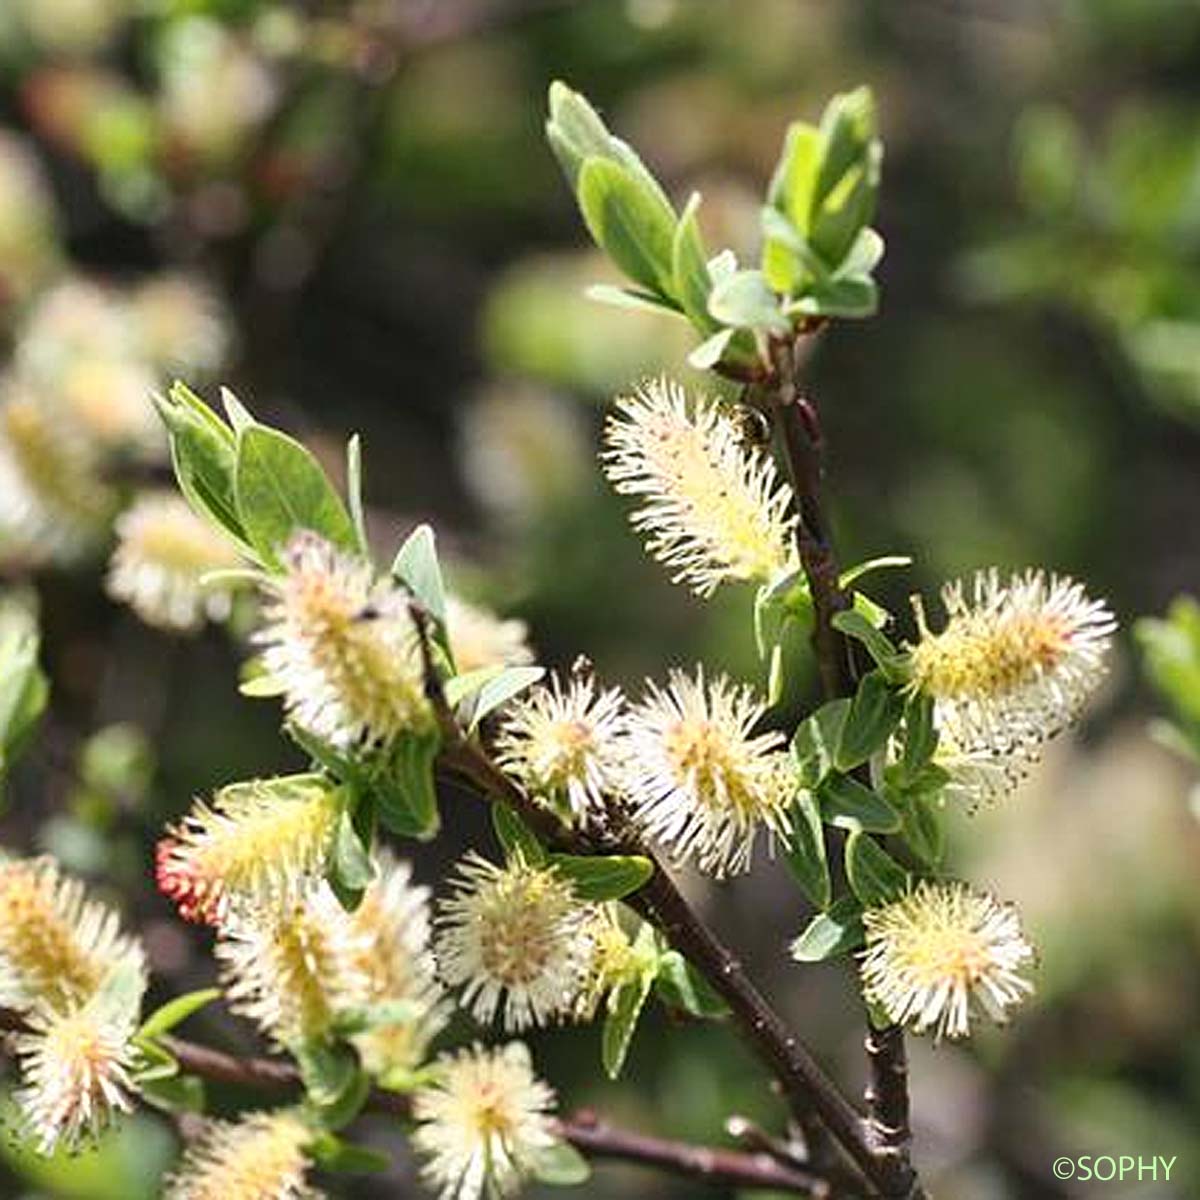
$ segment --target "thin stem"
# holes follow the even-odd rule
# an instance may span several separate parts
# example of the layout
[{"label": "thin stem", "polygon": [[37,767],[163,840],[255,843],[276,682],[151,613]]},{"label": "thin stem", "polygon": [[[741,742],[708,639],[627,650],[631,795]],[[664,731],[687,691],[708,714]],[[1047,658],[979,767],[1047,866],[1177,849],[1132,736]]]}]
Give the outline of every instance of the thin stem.
[{"label": "thin stem", "polygon": [[[781,1163],[765,1153],[748,1153],[644,1135],[608,1124],[593,1113],[586,1112],[552,1121],[552,1132],[572,1144],[588,1158],[627,1161],[716,1186],[765,1189],[819,1198],[829,1195],[827,1178],[813,1171]],[[268,1091],[294,1091],[303,1085],[296,1066],[282,1059],[236,1055],[173,1036],[164,1036],[158,1041],[177,1061],[182,1072],[215,1082]],[[407,1120],[412,1118],[411,1103],[408,1095],[376,1088],[370,1092],[364,1109]],[[0,1008],[0,1031],[23,1032],[28,1028],[19,1013]]]},{"label": "thin stem", "polygon": [[796,545],[801,565],[808,583],[814,610],[813,644],[823,691],[828,700],[852,694],[854,681],[847,643],[832,623],[835,614],[849,607],[850,600],[840,586],[837,560],[824,509],[823,492],[823,436],[816,407],[800,394],[796,381],[795,351],[792,342],[778,342],[771,344],[775,375],[767,389],[767,398],[784,453],[797,503]]},{"label": "thin stem", "polygon": [[870,1078],[866,1095],[873,1128],[880,1147],[906,1151],[910,1136],[910,1108],[907,1061],[903,1032],[900,1027],[893,1025],[881,1030],[869,1027],[864,1043],[867,1055]]},{"label": "thin stem", "polygon": [[807,1195],[816,1199],[831,1196],[829,1180],[805,1167],[783,1163],[767,1152],[750,1153],[687,1144],[616,1128],[588,1113],[580,1113],[560,1124],[563,1134],[574,1146],[589,1157],[637,1163],[697,1179],[713,1186],[770,1188]]},{"label": "thin stem", "polygon": [[[780,339],[771,344],[772,378],[762,386],[789,470],[797,502],[796,548],[808,584],[814,611],[813,647],[824,694],[828,701],[854,694],[855,675],[849,642],[832,623],[835,616],[852,602],[840,585],[838,563],[823,502],[824,440],[817,407],[800,393],[797,383],[796,342]],[[869,1138],[874,1148],[875,1169],[867,1171],[886,1197],[921,1200],[925,1195],[910,1161],[911,1135],[904,1032],[899,1026],[878,1030],[868,1028],[867,1045],[870,1080],[866,1093]]]}]

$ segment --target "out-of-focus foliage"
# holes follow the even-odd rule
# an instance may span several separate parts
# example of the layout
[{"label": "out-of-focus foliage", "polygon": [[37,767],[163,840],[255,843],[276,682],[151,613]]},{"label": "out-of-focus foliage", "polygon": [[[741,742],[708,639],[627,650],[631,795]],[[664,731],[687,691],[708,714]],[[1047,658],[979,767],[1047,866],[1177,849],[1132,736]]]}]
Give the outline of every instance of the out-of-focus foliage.
[{"label": "out-of-focus foliage", "polygon": [[45,707],[48,697],[48,683],[38,661],[40,638],[35,619],[27,600],[17,596],[0,596],[0,781],[4,778],[13,760],[23,749]]},{"label": "out-of-focus foliage", "polygon": [[1160,725],[1160,733],[1172,746],[1185,752],[1193,762],[1200,763],[1200,605],[1191,597],[1178,597],[1171,605],[1164,619],[1145,618],[1138,623],[1137,633],[1142,649],[1146,668],[1152,682],[1168,705],[1172,723]]},{"label": "out-of-focus foliage", "polygon": [[1200,246],[1200,120],[1181,104],[1128,101],[1106,115],[1101,131],[1090,130],[1062,107],[1033,107],[1023,114],[1014,134],[1013,177],[1024,212],[1019,233],[965,257],[961,278],[971,294],[985,300],[1043,299],[1075,308],[1118,344],[1157,401],[1192,418],[1200,405],[1200,289],[1195,278]]}]

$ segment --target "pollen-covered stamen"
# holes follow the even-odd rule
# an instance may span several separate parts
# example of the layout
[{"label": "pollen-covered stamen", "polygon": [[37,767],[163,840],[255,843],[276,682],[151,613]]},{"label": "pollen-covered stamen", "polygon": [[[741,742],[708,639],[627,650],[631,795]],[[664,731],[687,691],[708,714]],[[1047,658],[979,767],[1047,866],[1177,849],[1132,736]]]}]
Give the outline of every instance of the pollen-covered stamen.
[{"label": "pollen-covered stamen", "polygon": [[431,729],[433,718],[424,690],[418,641],[403,593],[388,581],[376,579],[370,563],[342,553],[312,533],[296,534],[286,549],[284,575],[267,581],[266,625],[255,639],[266,647],[262,657],[265,670],[282,688],[288,713],[300,726],[342,748],[361,743],[384,743],[404,732]]},{"label": "pollen-covered stamen", "polygon": [[885,907],[865,911],[866,948],[861,965],[864,993],[896,1023],[910,1025],[916,1033],[933,1030],[936,1037],[960,1038],[969,1034],[972,1009],[979,1009],[996,1022],[1004,1022],[1010,1010],[1032,993],[1033,987],[1023,972],[1036,960],[1033,948],[1024,937],[1016,910],[960,883],[921,883],[911,894]]},{"label": "pollen-covered stamen", "polygon": [[948,621],[939,634],[928,630],[920,604],[916,605],[920,639],[911,650],[912,687],[934,697],[936,722],[965,753],[985,747],[1004,751],[1019,743],[1044,741],[1073,721],[1104,675],[1106,656],[1117,624],[1104,602],[1090,600],[1077,582],[1032,570],[1003,582],[995,569],[977,574],[969,600],[960,581],[942,590]]},{"label": "pollen-covered stamen", "polygon": [[515,1194],[531,1171],[536,1157],[556,1142],[550,1123],[556,1099],[550,1087],[534,1075],[527,1048],[521,1043],[513,1043],[491,1051],[478,1046],[438,1058],[434,1082],[418,1091],[414,1098],[414,1115],[418,1123],[411,1141],[425,1161],[422,1174],[442,1200],[479,1200],[480,1196],[507,1197]]},{"label": "pollen-covered stamen", "polygon": [[601,809],[607,795],[619,787],[623,754],[621,738],[624,716],[624,700],[618,689],[599,690],[591,674],[576,673],[565,686],[557,676],[513,704],[496,739],[497,761],[535,796],[562,803],[570,814],[578,819]]},{"label": "pollen-covered stamen", "polygon": [[362,1006],[368,999],[369,987],[360,965],[370,948],[366,935],[356,927],[327,885],[318,886],[289,904],[252,907],[230,914],[220,926],[215,951],[231,1009],[254,1022],[282,1048],[326,1035],[339,1013]]},{"label": "pollen-covered stamen", "polygon": [[621,924],[616,904],[606,903],[595,906],[593,915],[587,927],[587,935],[591,943],[590,967],[587,980],[576,1004],[575,1015],[581,1021],[589,1021],[593,1019],[606,995],[621,984],[633,981],[643,965],[639,952]]},{"label": "pollen-covered stamen", "polygon": [[632,518],[635,527],[649,534],[648,549],[674,572],[673,580],[687,584],[701,596],[710,595],[724,580],[772,580],[791,563],[791,494],[768,455],[746,445],[738,426],[715,400],[704,398],[690,404],[681,386],[666,379],[647,383],[633,395],[617,400],[617,412],[607,424],[607,450],[603,458],[606,473],[618,492],[643,497],[644,503]]},{"label": "pollen-covered stamen", "polygon": [[752,734],[763,710],[748,688],[736,687],[721,677],[707,684],[700,670],[694,679],[681,672],[672,672],[666,690],[650,683],[647,698],[632,710],[628,719],[624,789],[644,830],[664,842],[679,861],[694,859],[702,869],[721,877],[748,869],[759,829],[782,836],[789,828],[788,812],[796,794],[795,774],[780,733]]},{"label": "pollen-covered stamen", "polygon": [[133,1051],[130,1041],[137,1019],[136,1007],[124,1012],[112,1012],[109,1006],[93,1002],[71,1010],[60,1010],[48,1005],[37,1008],[28,1017],[29,1031],[18,1038],[17,1045],[24,1081],[15,1096],[41,1153],[49,1154],[60,1146],[76,1150],[85,1139],[97,1137],[109,1124],[114,1114],[131,1109]]},{"label": "pollen-covered stamen", "polygon": [[319,776],[303,775],[234,784],[218,791],[210,804],[199,799],[189,814],[159,843],[156,853],[156,879],[160,890],[174,900],[183,919],[218,925],[231,905],[287,899],[322,875],[343,804],[339,792]]},{"label": "pollen-covered stamen", "polygon": [[367,1003],[378,1005],[404,1001],[413,1008],[412,1016],[375,1026],[353,1037],[367,1070],[386,1084],[389,1075],[403,1076],[419,1067],[432,1040],[445,1024],[448,1014],[430,946],[429,889],[413,884],[409,865],[384,854],[379,865],[379,876],[368,888],[349,922],[355,933],[351,967],[366,980]]},{"label": "pollen-covered stamen", "polygon": [[140,960],[143,952],[135,941],[121,934],[117,914],[97,901],[87,898],[81,882],[63,876],[50,859],[0,861],[0,1005],[23,1010],[42,1002],[68,1008],[84,1002],[96,991],[115,960],[129,956]]},{"label": "pollen-covered stamen", "polygon": [[305,1177],[309,1164],[306,1152],[316,1135],[297,1113],[287,1110],[270,1113],[256,1112],[235,1123],[210,1120],[201,1138],[186,1150],[179,1168],[166,1182],[164,1200],[320,1200],[321,1194],[306,1183]]},{"label": "pollen-covered stamen", "polygon": [[500,868],[472,852],[459,865],[454,894],[439,904],[434,951],[442,978],[450,987],[461,988],[461,1003],[481,1021],[490,1022],[499,1014],[506,1028],[515,1030],[569,1016],[588,977],[592,947],[587,931],[592,908],[579,900],[569,882],[552,869],[532,866],[517,859]]}]

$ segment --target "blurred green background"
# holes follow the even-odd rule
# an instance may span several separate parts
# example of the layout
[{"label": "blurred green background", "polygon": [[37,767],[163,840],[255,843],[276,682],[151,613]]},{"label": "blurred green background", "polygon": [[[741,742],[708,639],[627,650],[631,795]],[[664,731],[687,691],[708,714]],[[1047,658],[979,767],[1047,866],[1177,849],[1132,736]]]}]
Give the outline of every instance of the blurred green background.
[{"label": "blurred green background", "polygon": [[[546,85],[559,75],[587,93],[679,197],[699,188],[709,241],[754,254],[758,202],[789,119],[816,116],[830,93],[867,81],[876,91],[885,131],[883,311],[871,322],[842,322],[819,341],[806,373],[828,428],[830,487],[843,559],[911,553],[913,571],[878,576],[877,597],[903,614],[908,594],[979,566],[1040,564],[1078,576],[1110,599],[1125,628],[1200,585],[1200,9],[1189,0],[399,0],[284,5],[241,0],[6,0],[0,7],[0,148],[26,165],[0,174],[0,321],[18,358],[33,296],[65,270],[130,285],[153,272],[184,270],[207,281],[227,311],[227,361],[197,383],[229,382],[264,417],[307,439],[335,471],[346,434],[362,432],[373,541],[384,558],[418,518],[435,522],[460,591],[529,622],[541,662],[563,666],[585,653],[604,677],[629,684],[699,658],[757,680],[747,591],[693,601],[646,558],[593,460],[606,399],[647,374],[679,372],[691,342],[683,323],[595,306],[582,288],[605,277],[541,136]],[[1200,1195],[1200,830],[1187,802],[1195,767],[1151,737],[1147,723],[1160,706],[1125,635],[1109,687],[1082,732],[1060,745],[1008,806],[954,823],[957,860],[970,877],[1019,903],[1044,952],[1037,999],[1009,1031],[912,1053],[918,1154],[936,1195],[958,1199]],[[16,555],[4,572],[39,591],[55,702],[39,741],[8,786],[0,829],[5,847],[48,850],[122,900],[147,939],[162,995],[211,980],[204,935],[179,923],[151,889],[151,843],[198,791],[293,764],[273,707],[236,696],[240,649],[218,630],[188,641],[157,634],[102,597],[102,558],[35,573]],[[595,1032],[563,1030],[535,1038],[539,1060],[568,1108],[586,1104],[645,1128],[712,1141],[732,1111],[773,1123],[779,1108],[731,1033],[668,1023],[655,1012],[639,1031],[627,1080],[601,1083]],[[861,1020],[845,966],[797,968],[782,953],[807,916],[781,868],[769,864],[750,882],[688,886],[838,1076],[859,1088]],[[4,1148],[0,1196],[149,1197],[174,1145],[170,1123],[147,1115],[92,1157],[45,1165]],[[1058,1155],[1178,1155],[1171,1183],[1061,1185],[1048,1169]],[[467,798],[447,797],[448,838],[416,857],[430,883],[483,826]],[[605,1165],[585,1190],[591,1196],[685,1197],[693,1186]],[[401,1146],[395,1174],[329,1191],[359,1198],[416,1194]],[[204,1014],[195,1035],[250,1050],[248,1028]],[[1200,713],[1200,670],[1175,698]],[[369,1136],[393,1147],[396,1133],[376,1120]],[[1200,636],[1177,653],[1200,662]],[[215,1093],[229,1111],[247,1097]]]}]

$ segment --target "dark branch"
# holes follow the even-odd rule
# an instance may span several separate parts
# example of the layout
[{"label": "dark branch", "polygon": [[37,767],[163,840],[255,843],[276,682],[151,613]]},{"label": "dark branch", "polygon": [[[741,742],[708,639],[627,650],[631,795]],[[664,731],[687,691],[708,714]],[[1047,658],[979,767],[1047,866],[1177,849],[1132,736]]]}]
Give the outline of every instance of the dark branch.
[{"label": "dark branch", "polygon": [[910,1108],[907,1059],[902,1028],[894,1025],[881,1030],[869,1027],[864,1043],[867,1054],[870,1076],[866,1096],[873,1132],[880,1148],[896,1152],[907,1152],[910,1139]]},{"label": "dark branch", "polygon": [[839,570],[823,504],[823,437],[816,408],[800,394],[796,379],[795,349],[792,343],[781,341],[771,344],[775,375],[767,390],[768,404],[784,453],[796,499],[798,514],[796,537],[798,555],[809,587],[814,609],[813,645],[825,699],[839,698],[852,693],[854,684],[847,642],[832,624],[833,617],[851,603],[839,584]]},{"label": "dark branch", "polygon": [[[823,500],[823,437],[817,408],[800,394],[797,382],[796,342],[782,339],[771,343],[772,378],[761,389],[771,413],[795,492],[798,518],[796,536],[797,552],[808,584],[814,611],[813,646],[823,692],[827,701],[854,694],[855,674],[848,640],[833,626],[833,618],[852,602],[839,583],[839,570]],[[904,1032],[894,1025],[881,1031],[869,1029],[867,1041],[870,1081],[866,1094],[869,1139],[873,1147],[873,1166],[864,1168],[886,1197],[920,1200],[925,1196],[910,1160],[911,1137]]]},{"label": "dark branch", "polygon": [[[590,1112],[553,1120],[554,1132],[589,1158],[626,1161],[713,1185],[765,1189],[820,1198],[829,1194],[825,1179],[813,1172],[777,1162],[770,1156],[653,1137],[609,1125]],[[294,1092],[302,1086],[299,1071],[292,1063],[281,1059],[238,1056],[176,1037],[162,1037],[159,1042],[178,1060],[181,1071],[211,1081],[274,1092]],[[373,1088],[365,1105],[366,1110],[409,1120],[412,1114],[408,1095]],[[0,1031],[19,1032],[27,1028],[19,1013],[0,1008]]]}]

